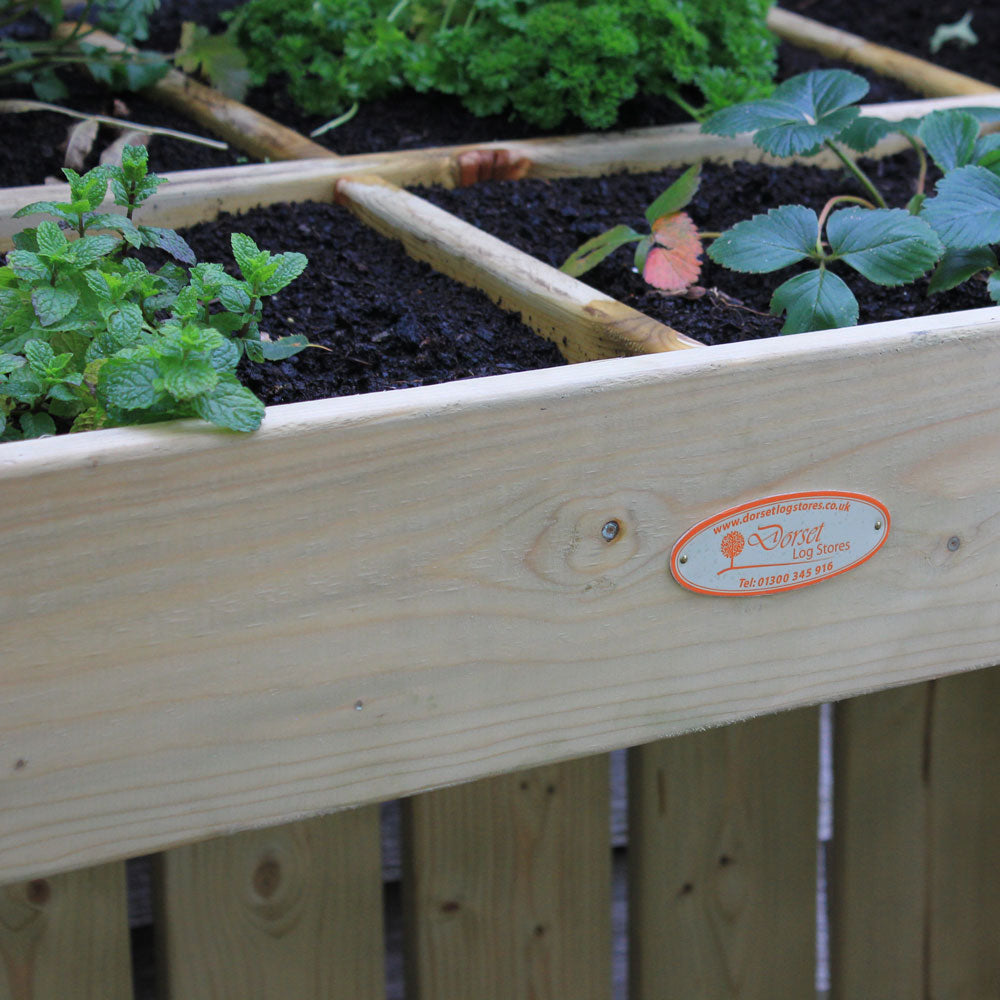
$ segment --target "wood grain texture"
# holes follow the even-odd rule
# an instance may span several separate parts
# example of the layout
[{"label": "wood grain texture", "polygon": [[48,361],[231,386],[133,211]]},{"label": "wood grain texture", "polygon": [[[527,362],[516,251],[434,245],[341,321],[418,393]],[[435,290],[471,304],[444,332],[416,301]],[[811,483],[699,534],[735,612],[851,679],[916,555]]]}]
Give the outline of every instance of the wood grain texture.
[{"label": "wood grain texture", "polygon": [[179,1000],[267,1000],[280,996],[304,1000],[376,1000],[385,996],[380,838],[377,807],[370,806],[273,828],[218,838],[167,852],[159,858],[157,930],[161,938],[161,971],[168,985],[164,997]]},{"label": "wood grain texture", "polygon": [[861,993],[876,1000],[906,995],[975,1000],[1000,994],[1000,904],[994,874],[1000,864],[1000,733],[995,720],[1000,698],[1000,668],[994,668],[850,700],[838,706],[833,877],[831,887],[833,952],[832,997],[845,1000]]},{"label": "wood grain texture", "polygon": [[[333,158],[337,155],[325,147],[253,109],[189,77],[175,69],[171,69],[143,92],[147,95],[207,129],[236,148],[256,157],[285,160],[308,158]],[[91,30],[86,39],[88,44],[98,45],[112,52],[135,51],[132,47],[103,31]],[[56,34],[66,35],[76,27],[74,23],[64,23],[56,27]]]},{"label": "wood grain texture", "polygon": [[0,888],[0,1000],[93,1000],[129,1000],[133,997],[126,899],[125,864],[119,862]]},{"label": "wood grain texture", "polygon": [[776,6],[771,6],[767,20],[768,26],[783,39],[797,46],[815,50],[830,58],[847,61],[876,71],[883,75],[900,80],[914,91],[932,96],[1000,94],[1000,88],[936,65],[932,62],[871,42],[857,35],[831,27]]},{"label": "wood grain texture", "polygon": [[554,342],[567,360],[576,362],[702,346],[695,341],[461,220],[421,198],[378,178],[344,179],[337,182],[337,199],[370,227],[402,242],[409,255],[464,283],[480,289],[505,308],[520,313],[522,320],[544,337]]},{"label": "wood grain texture", "polygon": [[[995,388],[1000,361],[1000,310],[585,364],[444,385],[270,408],[261,431],[246,439],[186,422],[3,445],[0,449],[0,499],[13,516],[0,525],[0,876],[8,881],[327,810],[644,742],[719,723],[990,665],[1000,640],[995,594],[1000,581],[1000,407]],[[869,492],[892,511],[893,530],[878,556],[844,576],[776,597],[710,599],[680,589],[665,571],[670,548],[694,522],[744,501],[791,491],[833,488]],[[611,517],[623,528],[610,545],[600,531]]]},{"label": "wood grain texture", "polygon": [[[338,178],[374,175],[401,185],[436,184],[452,187],[462,183],[462,159],[473,153],[505,158],[512,163],[527,160],[526,176],[545,178],[600,175],[625,170],[636,172],[685,165],[705,158],[723,162],[739,159],[754,161],[770,159],[745,136],[730,138],[700,134],[697,125],[678,125],[611,133],[477,144],[406,151],[258,164],[165,173],[172,183],[160,188],[155,198],[138,209],[137,220],[145,224],[178,228],[214,218],[221,212],[234,212],[290,200],[333,200],[333,187]],[[34,201],[68,199],[68,185],[39,185],[0,189],[0,250],[10,249],[12,235],[34,220],[12,219],[14,211]],[[933,109],[1000,103],[996,94],[865,106],[867,113],[894,120],[921,115]],[[906,141],[891,135],[867,155],[887,155],[906,147]],[[809,162],[830,167],[839,166],[832,152],[813,157]]]},{"label": "wood grain texture", "polygon": [[408,925],[405,938],[408,997],[414,1000],[523,1000],[526,996],[541,1000],[608,1000],[611,989],[611,865],[608,756],[598,755],[433,792],[404,802],[404,891]]},{"label": "wood grain texture", "polygon": [[834,773],[834,834],[829,882],[832,997],[847,1000],[862,995],[880,1000],[904,996],[924,997],[926,899],[928,851],[927,836],[928,806],[924,775],[926,730],[931,684],[919,684],[843,701],[836,706]]},{"label": "wood grain texture", "polygon": [[693,997],[748,1000],[810,996],[815,986],[816,839],[818,752],[818,714],[816,709],[802,709],[654,743],[629,752],[629,862],[630,996],[637,1000],[688,1000]]}]

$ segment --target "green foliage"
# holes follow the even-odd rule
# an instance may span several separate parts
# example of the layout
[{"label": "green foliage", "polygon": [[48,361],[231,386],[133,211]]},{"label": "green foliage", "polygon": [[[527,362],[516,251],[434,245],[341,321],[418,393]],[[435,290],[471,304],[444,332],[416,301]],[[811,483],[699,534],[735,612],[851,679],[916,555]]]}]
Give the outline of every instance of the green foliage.
[{"label": "green foliage", "polygon": [[[240,383],[234,371],[243,354],[255,360],[285,358],[309,345],[303,337],[285,337],[273,342],[263,337],[259,327],[263,298],[282,289],[304,271],[307,261],[302,253],[269,253],[243,234],[232,234],[232,250],[240,278],[215,263],[197,263],[189,245],[172,230],[135,224],[133,211],[154,194],[162,179],[147,173],[146,148],[125,146],[121,166],[100,166],[84,175],[65,169],[70,188],[69,202],[38,201],[16,212],[17,217],[43,212],[53,217],[19,233],[0,273],[0,441],[54,434],[58,425],[80,430],[197,416],[238,432],[256,429],[264,413],[263,404]],[[174,258],[153,271],[130,251],[142,247],[159,249]],[[109,186],[122,214],[100,210]]]},{"label": "green foliage", "polygon": [[701,244],[692,220],[684,211],[696,193],[700,182],[700,166],[691,166],[649,205],[644,213],[652,231],[645,235],[624,224],[615,226],[582,244],[563,264],[560,269],[571,276],[577,277],[589,271],[620,247],[636,242],[634,265],[651,285],[672,293],[684,290],[696,280],[700,271]]},{"label": "green foliage", "polygon": [[[129,53],[111,52],[86,40],[92,29],[78,28],[52,39],[26,41],[12,37],[0,38],[0,86],[6,81],[30,84],[39,100],[55,101],[67,96],[67,88],[57,74],[56,67],[73,63],[83,65],[98,80],[120,90],[140,90],[152,84],[168,71],[169,65],[163,57],[154,53]],[[80,15],[80,21],[96,21],[97,26],[119,36],[126,41],[143,40],[148,36],[148,17],[160,0],[102,0],[99,5],[89,0]],[[32,14],[40,14],[49,25],[57,25],[66,15],[59,0],[0,0],[0,26],[12,25]]]},{"label": "green foliage", "polygon": [[[774,156],[812,155],[824,147],[833,150],[871,197],[833,196],[820,214],[802,206],[786,205],[737,224],[715,240],[708,252],[713,261],[740,272],[769,273],[807,260],[814,267],[785,281],[773,293],[771,308],[775,315],[785,314],[784,334],[856,323],[859,305],[848,287],[829,267],[842,263],[876,284],[897,285],[913,282],[934,268],[928,292],[942,292],[985,270],[989,276],[988,288],[994,301],[1000,301],[1000,281],[993,276],[998,264],[991,244],[1000,243],[1000,138],[979,135],[981,122],[1000,117],[995,108],[936,111],[923,118],[892,122],[861,115],[856,103],[867,93],[867,83],[853,73],[836,70],[810,72],[783,83],[769,99],[740,104],[716,113],[703,124],[703,131],[726,135],[752,132],[754,143]],[[867,151],[892,131],[904,134],[916,150],[919,166],[916,193],[905,208],[891,208],[851,154]],[[943,172],[934,197],[928,198],[924,188],[928,156]],[[853,207],[833,210],[840,202],[853,202]]]},{"label": "green foliage", "polygon": [[514,112],[527,121],[550,129],[572,114],[591,127],[606,128],[615,122],[620,104],[642,90],[677,97],[680,86],[699,91],[706,112],[723,106],[739,97],[765,95],[770,89],[775,57],[774,39],[763,24],[769,0],[598,0],[439,0],[435,3],[385,0],[249,0],[234,15],[233,26],[249,60],[254,83],[261,84],[273,73],[286,73],[291,94],[305,110],[329,117],[359,100],[383,97],[406,86],[457,95],[468,109],[479,115]]}]

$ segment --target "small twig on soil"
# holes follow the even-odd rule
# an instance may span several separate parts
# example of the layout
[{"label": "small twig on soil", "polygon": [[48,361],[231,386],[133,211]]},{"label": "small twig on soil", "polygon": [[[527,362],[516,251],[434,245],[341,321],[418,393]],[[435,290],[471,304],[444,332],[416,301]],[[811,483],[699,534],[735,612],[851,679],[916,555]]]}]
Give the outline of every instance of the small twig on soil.
[{"label": "small twig on soil", "polygon": [[228,149],[228,144],[218,140],[209,139],[173,129],[152,126],[110,116],[84,113],[46,102],[26,99],[0,99],[0,113],[21,113],[37,111],[49,111],[84,120],[91,120],[121,128],[137,129],[148,133],[163,135],[218,149]]}]

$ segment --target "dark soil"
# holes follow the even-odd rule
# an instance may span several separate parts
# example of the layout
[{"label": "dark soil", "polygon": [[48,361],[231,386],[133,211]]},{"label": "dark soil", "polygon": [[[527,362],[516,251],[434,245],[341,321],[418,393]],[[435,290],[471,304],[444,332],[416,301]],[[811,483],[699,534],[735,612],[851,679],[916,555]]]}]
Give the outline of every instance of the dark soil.
[{"label": "dark soil", "polygon": [[[579,244],[623,221],[640,231],[649,231],[642,210],[680,174],[679,169],[653,173],[550,181],[489,182],[458,190],[426,189],[418,193],[454,214],[557,267]],[[663,294],[649,287],[632,268],[632,247],[621,248],[581,279],[589,285],[709,345],[778,335],[782,322],[768,314],[771,292],[798,269],[791,268],[768,275],[743,275],[719,267],[706,258],[699,284],[709,291],[697,300]],[[688,210],[701,230],[718,230],[779,205],[798,202],[819,211],[830,196],[839,193],[861,193],[846,172],[803,166],[778,168],[740,163],[730,167],[705,163],[698,193]],[[879,288],[845,267],[839,271],[861,303],[860,323],[991,305],[984,283],[968,283],[965,287],[927,298],[925,281],[901,288]],[[890,205],[904,205],[913,192],[916,161],[911,153],[865,164]]]},{"label": "dark soil", "polygon": [[459,284],[407,256],[398,242],[386,240],[358,222],[345,208],[327,204],[279,205],[193,227],[183,233],[200,260],[231,262],[230,232],[247,232],[263,249],[302,251],[309,257],[310,265],[300,278],[266,301],[262,327],[273,337],[302,332],[327,350],[309,349],[283,363],[244,364],[243,379],[268,404],[273,404],[413,386],[565,364],[555,346],[538,336],[515,315],[499,309],[482,293]]}]

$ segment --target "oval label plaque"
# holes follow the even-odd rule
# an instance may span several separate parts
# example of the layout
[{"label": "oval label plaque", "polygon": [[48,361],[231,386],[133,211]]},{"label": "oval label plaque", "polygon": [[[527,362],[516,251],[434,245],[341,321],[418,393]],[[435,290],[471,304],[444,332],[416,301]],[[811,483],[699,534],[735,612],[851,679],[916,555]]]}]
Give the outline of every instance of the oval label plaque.
[{"label": "oval label plaque", "polygon": [[679,539],[671,553],[670,568],[675,580],[687,589],[703,594],[728,596],[772,594],[809,586],[853,569],[872,557],[887,540],[890,522],[888,508],[872,497],[850,492],[822,491],[793,493],[759,499],[724,511],[696,524]]}]

